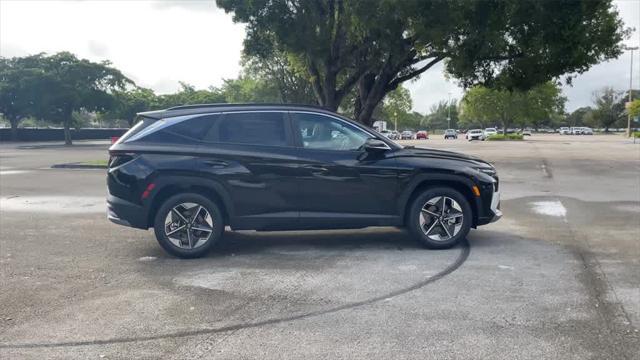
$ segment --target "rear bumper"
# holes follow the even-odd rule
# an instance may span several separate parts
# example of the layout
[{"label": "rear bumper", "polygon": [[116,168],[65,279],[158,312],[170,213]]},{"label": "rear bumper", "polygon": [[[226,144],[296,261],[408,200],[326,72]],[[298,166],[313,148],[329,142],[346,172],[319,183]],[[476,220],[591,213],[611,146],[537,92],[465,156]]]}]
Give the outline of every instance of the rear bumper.
[{"label": "rear bumper", "polygon": [[141,206],[111,195],[108,195],[107,200],[107,218],[112,222],[120,225],[143,229],[148,229],[147,213],[145,209]]}]

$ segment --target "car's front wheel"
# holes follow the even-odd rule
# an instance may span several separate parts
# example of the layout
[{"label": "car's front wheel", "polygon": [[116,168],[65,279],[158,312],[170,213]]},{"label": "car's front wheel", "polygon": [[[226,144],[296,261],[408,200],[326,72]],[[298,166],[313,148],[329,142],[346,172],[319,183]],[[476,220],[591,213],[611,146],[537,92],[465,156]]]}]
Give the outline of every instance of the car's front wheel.
[{"label": "car's front wheel", "polygon": [[173,196],[166,200],[157,211],[154,222],[154,230],[157,239],[162,248],[172,255],[182,258],[196,258],[205,255],[221,237],[224,230],[224,226],[222,214],[218,206],[205,196],[194,193],[181,193]]},{"label": "car's front wheel", "polygon": [[466,237],[471,227],[472,217],[472,211],[469,202],[460,192],[448,187],[439,187],[426,190],[415,198],[410,208],[408,228],[415,238],[425,246],[434,249],[440,249],[449,248],[456,245]]}]

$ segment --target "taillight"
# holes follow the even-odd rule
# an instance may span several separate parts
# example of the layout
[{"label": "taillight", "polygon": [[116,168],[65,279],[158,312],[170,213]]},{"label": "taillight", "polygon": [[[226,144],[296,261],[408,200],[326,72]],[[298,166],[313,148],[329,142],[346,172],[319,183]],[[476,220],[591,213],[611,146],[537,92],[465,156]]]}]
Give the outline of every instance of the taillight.
[{"label": "taillight", "polygon": [[112,168],[120,166],[129,162],[133,160],[135,156],[135,154],[131,153],[111,153],[108,165],[109,168]]},{"label": "taillight", "polygon": [[141,200],[148,198],[151,192],[155,187],[156,186],[154,183],[150,183],[146,188],[141,195]]}]

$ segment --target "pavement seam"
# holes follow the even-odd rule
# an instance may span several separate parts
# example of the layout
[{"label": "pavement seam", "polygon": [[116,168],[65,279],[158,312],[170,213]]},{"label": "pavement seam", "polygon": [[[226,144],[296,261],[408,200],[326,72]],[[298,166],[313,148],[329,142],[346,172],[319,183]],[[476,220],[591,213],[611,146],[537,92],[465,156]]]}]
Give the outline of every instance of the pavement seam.
[{"label": "pavement seam", "polygon": [[[634,333],[635,327],[606,274],[603,270],[600,262],[597,258],[590,250],[590,244],[586,238],[577,236],[576,231],[565,214],[562,218],[567,227],[569,234],[574,245],[569,247],[572,252],[578,257],[584,269],[581,275],[585,277],[582,281],[586,281],[592,284],[583,284],[587,291],[588,296],[592,298],[596,302],[595,311],[605,324],[607,330],[610,335],[619,336],[626,340],[625,333],[635,337]],[[542,170],[545,176],[550,182],[553,189],[552,193],[555,200],[562,204],[561,199],[556,190],[556,184],[552,174],[551,165],[543,155],[538,147],[533,146],[539,153],[542,160]],[[618,344],[607,341],[609,348],[614,350],[618,355],[622,355],[626,359],[632,359],[632,355],[627,355],[628,348],[615,346]],[[622,314],[631,330],[627,329],[618,329],[619,325],[617,320],[620,316],[614,308],[617,307]],[[607,289],[612,293],[615,299],[615,304],[607,300],[606,295]],[[604,283],[599,286],[598,282]],[[584,249],[581,248],[580,243]]]}]

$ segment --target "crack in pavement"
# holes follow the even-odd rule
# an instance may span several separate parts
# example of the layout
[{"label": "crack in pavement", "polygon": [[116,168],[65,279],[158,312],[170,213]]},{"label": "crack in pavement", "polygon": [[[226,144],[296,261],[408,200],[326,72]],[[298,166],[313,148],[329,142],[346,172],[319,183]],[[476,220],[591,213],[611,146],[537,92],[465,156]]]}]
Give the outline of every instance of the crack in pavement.
[{"label": "crack in pavement", "polygon": [[161,334],[142,336],[78,341],[56,342],[51,342],[4,344],[0,344],[0,349],[52,348],[55,347],[70,347],[127,343],[157,340],[168,338],[176,338],[237,331],[243,329],[254,328],[310,318],[330,314],[371,304],[396,297],[422,288],[427,285],[437,281],[457,270],[468,258],[470,254],[470,246],[468,240],[465,239],[461,244],[459,254],[455,261],[439,272],[418,282],[407,287],[403,288],[365,300],[349,303],[339,306],[326,309],[301,314],[269,319],[261,321],[235,324],[214,328],[207,328],[179,331]]}]

